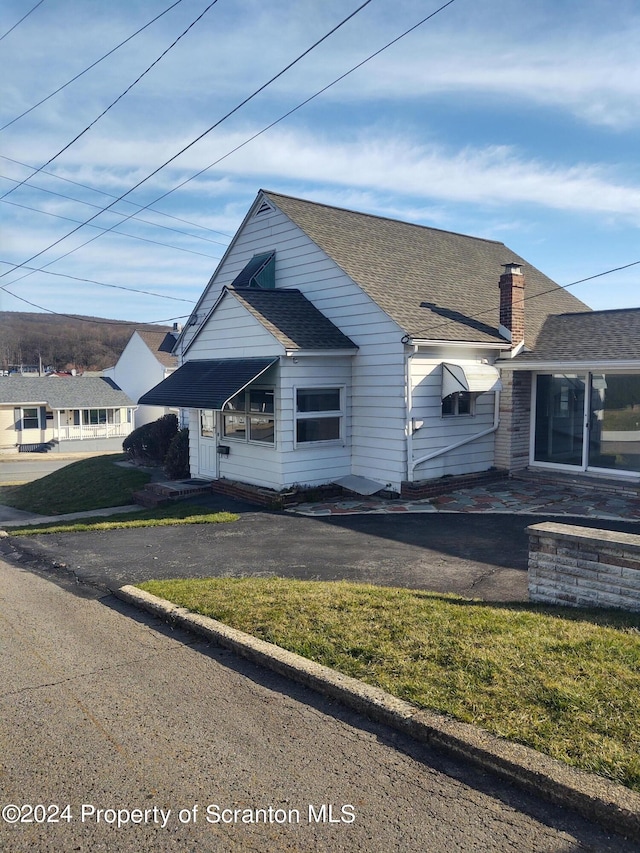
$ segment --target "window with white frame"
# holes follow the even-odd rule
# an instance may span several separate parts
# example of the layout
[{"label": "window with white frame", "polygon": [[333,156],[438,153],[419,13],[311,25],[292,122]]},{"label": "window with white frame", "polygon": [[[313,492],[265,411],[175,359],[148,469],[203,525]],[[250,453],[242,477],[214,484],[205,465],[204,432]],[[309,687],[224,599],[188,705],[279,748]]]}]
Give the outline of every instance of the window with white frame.
[{"label": "window with white frame", "polygon": [[40,418],[39,409],[35,407],[22,408],[22,430],[36,429],[40,429]]},{"label": "window with white frame", "polygon": [[223,413],[222,431],[224,438],[274,445],[275,441],[274,389],[250,388],[238,394],[230,400]]},{"label": "window with white frame", "polygon": [[295,409],[296,427],[296,444],[341,440],[343,436],[343,388],[297,388],[296,393]]},{"label": "window with white frame", "polygon": [[474,414],[474,396],[469,392],[462,391],[455,392],[442,399],[442,417],[459,416],[469,416]]}]

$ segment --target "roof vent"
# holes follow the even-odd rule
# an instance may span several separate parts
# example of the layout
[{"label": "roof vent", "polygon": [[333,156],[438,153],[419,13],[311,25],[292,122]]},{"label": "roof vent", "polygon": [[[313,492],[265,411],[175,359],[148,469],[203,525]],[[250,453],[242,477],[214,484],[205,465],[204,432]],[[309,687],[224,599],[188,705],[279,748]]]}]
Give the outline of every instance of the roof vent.
[{"label": "roof vent", "polygon": [[255,214],[255,218],[256,217],[272,212],[273,208],[269,205],[267,201],[263,201],[262,205],[258,209]]}]

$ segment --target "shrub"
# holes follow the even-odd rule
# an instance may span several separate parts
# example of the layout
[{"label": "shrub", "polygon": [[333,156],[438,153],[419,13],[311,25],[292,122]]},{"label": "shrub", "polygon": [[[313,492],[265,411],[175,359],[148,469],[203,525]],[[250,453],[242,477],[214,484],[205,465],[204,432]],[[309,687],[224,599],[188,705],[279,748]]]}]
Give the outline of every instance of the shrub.
[{"label": "shrub", "polygon": [[189,430],[187,428],[178,431],[171,441],[169,448],[164,460],[164,464],[165,472],[169,478],[173,480],[185,478],[190,476],[189,459]]},{"label": "shrub", "polygon": [[123,442],[123,448],[130,458],[140,461],[147,461],[159,464],[163,463],[171,442],[178,430],[178,420],[175,414],[167,414],[155,421],[141,426],[128,435]]}]

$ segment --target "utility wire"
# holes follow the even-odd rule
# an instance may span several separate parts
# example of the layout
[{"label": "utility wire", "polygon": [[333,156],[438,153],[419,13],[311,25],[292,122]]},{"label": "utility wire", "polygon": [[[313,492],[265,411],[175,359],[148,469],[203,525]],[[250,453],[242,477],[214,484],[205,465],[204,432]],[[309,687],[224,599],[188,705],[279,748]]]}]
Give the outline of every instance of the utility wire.
[{"label": "utility wire", "polygon": [[13,297],[26,304],[36,308],[43,312],[57,316],[93,323],[104,325],[119,325],[126,324],[144,326],[158,324],[163,324],[187,318],[190,314],[181,315],[161,320],[136,323],[135,321],[122,321],[108,320],[100,318],[92,318],[55,311],[44,307],[22,297],[12,292],[5,285],[0,285],[0,289]]},{"label": "utility wire", "polygon": [[124,97],[130,92],[132,88],[164,58],[177,44],[204,16],[219,0],[213,0],[204,10],[132,83],[86,127],[61,149],[33,173],[20,182],[1,196],[0,200],[5,198],[57,159],[63,153],[67,150],[86,133],[108,112]]},{"label": "utility wire", "polygon": [[344,73],[272,122],[198,172],[155,199],[146,206],[141,208],[140,212],[150,208],[157,203],[183,187],[215,166],[296,112],[340,82],[431,19],[436,15],[452,4],[455,0],[448,1],[424,18]]},{"label": "utility wire", "polygon": [[[88,283],[104,287],[122,290],[176,301],[186,302],[190,304],[195,304],[195,300],[182,298],[136,288],[125,286],[107,283],[96,280],[45,270],[38,270],[33,267],[33,271],[42,272],[48,275],[65,278],[85,283]],[[0,259],[0,264],[9,264],[11,263]],[[26,269],[32,269],[27,266]]]},{"label": "utility wire", "polygon": [[[42,169],[42,174],[87,190],[118,200],[117,196],[104,190],[70,179]],[[230,239],[232,235],[208,227],[165,212],[154,209],[152,212],[156,214],[188,225],[197,228],[226,237]],[[35,171],[37,167],[27,164],[4,155],[0,154],[0,159],[2,159],[15,164]],[[124,200],[124,204],[137,207],[139,212],[149,209],[129,200]],[[38,189],[42,189],[30,184],[29,186]],[[17,184],[17,180],[8,178]],[[69,198],[63,195],[62,197]]]},{"label": "utility wire", "polygon": [[177,0],[174,3],[143,26],[76,75],[32,106],[2,126],[0,128],[1,132],[31,112],[78,79],[111,55],[156,21],[162,17],[184,0]]},{"label": "utility wire", "polygon": [[7,36],[21,23],[39,7],[45,0],[39,0],[39,2],[33,7],[15,24],[0,37],[0,42]]},{"label": "utility wire", "polygon": [[[263,91],[276,80],[282,76],[368,5],[373,0],[366,0],[355,11],[350,14],[280,71],[243,100],[221,118],[175,154],[111,203],[83,223],[42,250],[14,267],[14,270],[26,265],[56,246],[112,207],[118,202],[137,189],[220,125]],[[74,251],[97,239],[97,235],[76,248]],[[12,272],[11,270],[0,274],[0,278]],[[105,233],[110,229],[105,229]]]},{"label": "utility wire", "polygon": [[206,167],[188,178],[145,206],[138,206],[139,210],[128,218],[138,218],[139,214],[147,209],[160,213],[153,206],[224,160],[281,122],[357,70],[418,28],[454,2],[456,0],[450,0],[411,27],[325,86],[309,97],[294,107]]},{"label": "utility wire", "polygon": [[[117,223],[115,227],[107,230],[117,236],[121,236],[182,252],[188,253],[215,260],[220,260],[220,255],[213,256],[209,254],[155,240],[138,235],[122,231],[116,229],[120,223]],[[3,200],[2,203],[50,217],[69,222],[79,224],[79,221],[70,217],[48,211],[41,210],[30,206],[10,201]],[[104,232],[106,229],[102,226],[91,224],[88,227]],[[32,269],[37,272],[37,267]]]},{"label": "utility wire", "polygon": [[[620,271],[627,269],[640,264],[640,260],[598,273],[572,282],[565,285],[556,285],[555,287],[533,294],[524,297],[522,301],[525,302],[533,300],[549,294],[554,294],[560,292],[558,288],[566,290],[579,284]],[[406,337],[416,338],[423,333],[430,332],[436,329],[448,326],[455,322],[454,320],[448,320],[425,327]],[[487,309],[487,310],[479,312],[468,319],[476,320],[486,315],[496,316],[494,309]]]},{"label": "utility wire", "polygon": [[[190,238],[197,239],[213,244],[226,247],[228,242],[224,243],[201,235],[195,234],[151,221],[137,216],[134,217],[136,222],[145,224],[150,226],[182,235]],[[101,210],[101,206],[90,202],[54,191],[41,186],[36,185],[29,183],[30,189],[70,201],[79,204]],[[0,174],[0,179],[2,179],[17,183],[13,178]],[[125,215],[113,209],[112,214],[125,218]],[[17,204],[13,202],[7,202],[0,199],[1,203]],[[28,207],[25,209],[38,209]],[[169,245],[160,243],[160,245]]]}]

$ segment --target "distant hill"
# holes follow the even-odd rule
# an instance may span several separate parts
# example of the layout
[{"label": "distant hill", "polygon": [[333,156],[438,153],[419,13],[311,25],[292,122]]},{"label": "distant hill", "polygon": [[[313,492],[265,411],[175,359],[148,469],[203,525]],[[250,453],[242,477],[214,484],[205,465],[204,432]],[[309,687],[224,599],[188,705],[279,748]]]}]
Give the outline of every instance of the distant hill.
[{"label": "distant hill", "polygon": [[171,331],[171,327],[105,319],[78,315],[63,316],[44,313],[14,312],[0,312],[0,369],[7,369],[11,366],[21,364],[51,366],[58,370],[75,369],[79,371],[90,370],[101,370],[115,364],[134,330],[143,329]]}]

